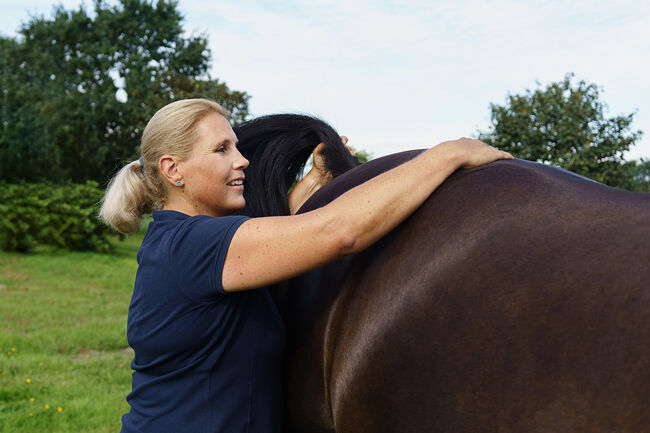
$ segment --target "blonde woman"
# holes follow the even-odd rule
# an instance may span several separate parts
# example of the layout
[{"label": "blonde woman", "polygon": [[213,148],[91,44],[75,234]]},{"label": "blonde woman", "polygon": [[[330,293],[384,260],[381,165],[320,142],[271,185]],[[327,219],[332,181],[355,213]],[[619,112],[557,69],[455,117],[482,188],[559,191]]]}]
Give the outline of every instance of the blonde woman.
[{"label": "blonde woman", "polygon": [[[143,215],[153,212],[153,218],[137,256],[138,266],[127,326],[128,342],[134,350],[132,391],[127,398],[132,408],[122,419],[122,432],[283,432],[282,416],[281,367],[285,337],[284,323],[264,286],[284,280],[370,246],[407,217],[456,169],[481,165],[499,159],[512,159],[511,155],[469,138],[441,143],[412,160],[366,182],[318,210],[295,216],[255,218],[232,215],[244,207],[243,182],[248,161],[237,151],[237,139],[230,126],[227,112],[212,100],[193,99],[174,102],[157,111],[144,130],[141,145],[142,158],[125,166],[109,184],[100,214],[107,223],[126,235],[138,230]],[[319,165],[295,188],[290,202],[299,203],[330,178]],[[319,159],[323,146],[319,146],[314,154]]]}]

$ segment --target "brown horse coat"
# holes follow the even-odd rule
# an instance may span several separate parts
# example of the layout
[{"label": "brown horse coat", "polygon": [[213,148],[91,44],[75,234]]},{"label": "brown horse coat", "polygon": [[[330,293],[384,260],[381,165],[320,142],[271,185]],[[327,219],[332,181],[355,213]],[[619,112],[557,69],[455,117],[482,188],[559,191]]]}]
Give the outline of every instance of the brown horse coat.
[{"label": "brown horse coat", "polygon": [[[516,159],[456,172],[400,227],[365,253],[342,260],[290,282],[291,300],[279,301],[287,322],[291,346],[287,393],[289,430],[296,432],[527,432],[650,432],[650,195],[616,190],[560,169]],[[308,201],[301,211],[320,207],[353,186],[413,156],[418,152],[407,152],[369,162],[337,178]]]}]

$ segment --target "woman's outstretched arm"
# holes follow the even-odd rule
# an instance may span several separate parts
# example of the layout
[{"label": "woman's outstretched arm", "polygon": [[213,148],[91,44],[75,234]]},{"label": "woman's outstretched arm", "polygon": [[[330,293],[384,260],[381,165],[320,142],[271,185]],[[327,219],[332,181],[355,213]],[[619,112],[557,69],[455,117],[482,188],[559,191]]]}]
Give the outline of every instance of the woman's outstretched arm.
[{"label": "woman's outstretched arm", "polygon": [[457,169],[478,166],[500,159],[512,159],[511,155],[488,146],[477,140],[465,138],[439,144],[415,158],[352,189],[322,208],[298,216],[255,218],[244,222],[235,233],[228,251],[223,271],[222,282],[225,291],[252,289],[285,280],[337,259],[347,254],[358,252],[368,247],[390,231],[419,207],[440,184]]}]

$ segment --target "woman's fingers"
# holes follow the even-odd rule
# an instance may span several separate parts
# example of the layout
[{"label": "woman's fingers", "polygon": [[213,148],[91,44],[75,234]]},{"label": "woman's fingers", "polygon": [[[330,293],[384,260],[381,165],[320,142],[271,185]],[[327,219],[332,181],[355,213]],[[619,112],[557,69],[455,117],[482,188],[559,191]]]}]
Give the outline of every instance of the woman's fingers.
[{"label": "woman's fingers", "polygon": [[509,153],[505,151],[502,151],[495,147],[490,145],[487,146],[494,151],[499,153],[500,156],[504,159],[514,159],[514,157]]},{"label": "woman's fingers", "polygon": [[312,152],[313,158],[313,168],[317,170],[322,174],[325,175],[327,171],[325,163],[325,157],[324,153],[325,149],[325,144],[321,141]]},{"label": "woman's fingers", "polygon": [[323,142],[321,142],[314,148],[313,152],[314,156],[318,154],[321,155],[324,153],[325,145]]},{"label": "woman's fingers", "polygon": [[353,149],[347,144],[349,140],[347,136],[341,135],[340,137],[343,144],[350,154],[351,156],[355,156],[355,153]]},{"label": "woman's fingers", "polygon": [[479,140],[463,137],[459,139],[441,143],[461,158],[461,167],[468,168],[479,166],[499,159],[515,159],[510,153],[500,150]]}]

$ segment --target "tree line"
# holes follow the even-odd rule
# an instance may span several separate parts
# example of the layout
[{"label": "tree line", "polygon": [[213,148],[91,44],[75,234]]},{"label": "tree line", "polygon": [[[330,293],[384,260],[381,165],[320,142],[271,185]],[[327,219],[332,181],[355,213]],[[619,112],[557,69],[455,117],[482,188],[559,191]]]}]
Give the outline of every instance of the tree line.
[{"label": "tree line", "polygon": [[[211,53],[207,45],[207,35],[184,36],[183,19],[175,1],[121,0],[113,6],[97,0],[91,14],[82,6],[75,10],[55,9],[51,18],[32,17],[21,26],[15,38],[0,37],[0,181],[17,182],[104,182],[123,162],[138,158],[141,133],[148,119],[161,107],[174,100],[192,97],[206,97],[216,100],[231,111],[233,124],[247,119],[249,94],[233,90],[210,74]],[[607,118],[598,86],[575,79],[568,73],[563,80],[521,95],[508,95],[505,105],[491,104],[491,129],[477,133],[479,138],[520,158],[557,165],[614,187],[647,192],[650,187],[650,160],[626,161],[623,156],[641,137],[642,132],[630,130],[635,113]]]}]

